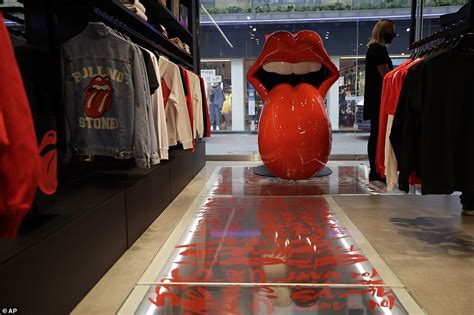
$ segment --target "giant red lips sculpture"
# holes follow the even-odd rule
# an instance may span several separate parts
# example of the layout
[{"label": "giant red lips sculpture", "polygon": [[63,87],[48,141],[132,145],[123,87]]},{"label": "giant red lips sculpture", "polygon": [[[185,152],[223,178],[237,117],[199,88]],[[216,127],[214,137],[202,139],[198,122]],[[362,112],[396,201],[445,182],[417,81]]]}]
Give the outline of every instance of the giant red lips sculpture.
[{"label": "giant red lips sculpture", "polygon": [[255,88],[262,98],[264,105],[260,119],[258,139],[260,155],[266,167],[275,175],[281,178],[295,180],[308,179],[320,171],[327,163],[331,149],[331,126],[324,105],[324,98],[330,87],[339,77],[339,71],[328,55],[318,34],[312,31],[302,31],[295,35],[285,31],[278,31],[269,36],[259,57],[247,74],[247,79]]}]

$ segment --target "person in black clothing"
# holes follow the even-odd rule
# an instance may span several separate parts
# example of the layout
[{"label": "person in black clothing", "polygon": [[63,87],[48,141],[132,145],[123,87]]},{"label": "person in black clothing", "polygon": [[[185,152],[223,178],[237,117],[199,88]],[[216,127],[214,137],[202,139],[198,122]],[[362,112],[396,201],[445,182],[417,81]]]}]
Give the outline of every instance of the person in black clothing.
[{"label": "person in black clothing", "polygon": [[393,69],[393,65],[387,50],[386,45],[391,43],[396,36],[394,21],[383,19],[377,22],[373,29],[366,56],[366,75],[364,99],[364,120],[371,120],[371,128],[368,146],[368,153],[370,165],[369,181],[382,180],[381,175],[377,172],[375,163],[376,157],[376,150],[378,135],[380,106],[382,90],[383,79],[386,74]]}]

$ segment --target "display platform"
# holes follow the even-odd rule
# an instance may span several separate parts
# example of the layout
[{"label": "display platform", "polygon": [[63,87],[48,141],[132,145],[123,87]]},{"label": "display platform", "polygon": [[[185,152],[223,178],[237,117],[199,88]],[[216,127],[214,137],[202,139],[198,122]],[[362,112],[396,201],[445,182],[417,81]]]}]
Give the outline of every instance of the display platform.
[{"label": "display platform", "polygon": [[[309,190],[295,191],[290,184],[282,181],[275,182],[274,187],[280,187],[271,194],[265,189],[256,190],[265,186],[267,182],[260,180],[251,183],[250,178],[255,178],[251,167],[223,167],[218,169],[183,218],[135,287],[119,314],[223,314],[228,312],[239,314],[418,314],[413,310],[419,310],[399,280],[383,262],[374,249],[362,239],[332,197],[313,194]],[[328,179],[341,183],[351,177],[351,186],[357,185],[358,177],[354,177],[357,167],[339,169]],[[229,195],[221,192],[228,192],[229,182],[233,189]],[[245,195],[248,186],[255,188]],[[236,186],[242,186],[240,191],[235,190]],[[311,185],[315,185],[316,180],[311,180]]]},{"label": "display platform", "polygon": [[[259,166],[253,167],[253,171],[255,175],[257,175],[267,177],[278,177],[275,175],[270,171],[268,169],[265,165],[261,165]],[[321,177],[328,176],[332,174],[332,170],[328,167],[326,166],[314,175],[311,177]]]}]

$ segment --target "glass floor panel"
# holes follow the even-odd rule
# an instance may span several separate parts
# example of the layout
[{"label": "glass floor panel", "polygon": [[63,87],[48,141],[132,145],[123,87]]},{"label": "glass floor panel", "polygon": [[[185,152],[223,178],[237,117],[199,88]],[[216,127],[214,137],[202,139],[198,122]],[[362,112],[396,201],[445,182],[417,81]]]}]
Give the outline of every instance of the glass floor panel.
[{"label": "glass floor panel", "polygon": [[342,194],[377,194],[386,192],[386,187],[381,182],[368,182],[368,168],[365,166],[338,166],[330,168],[333,173],[328,176],[312,178],[308,180],[296,181],[284,180],[277,178],[254,175],[252,167],[222,167],[217,176],[216,181],[212,183],[211,190],[211,195],[252,195],[263,196],[286,195],[296,195],[294,196],[307,195]]},{"label": "glass floor panel", "polygon": [[168,261],[166,266],[154,280],[158,282],[202,282],[259,283],[310,283],[383,284],[382,280],[355,243],[347,230],[342,226],[324,198],[316,196],[292,197],[288,196],[240,197],[216,197],[208,198],[193,219],[193,224],[182,237]]},{"label": "glass floor panel", "polygon": [[118,314],[346,314],[350,315],[381,314],[425,314],[407,292],[402,284],[357,229],[331,196],[318,196],[327,193],[377,193],[366,185],[366,171],[364,167],[349,167],[341,166],[334,169],[331,176],[296,183],[256,176],[249,167],[226,167],[218,168],[157,255]]},{"label": "glass floor panel", "polygon": [[275,314],[279,315],[300,314],[316,314],[381,315],[390,314],[397,315],[408,314],[390,288],[314,288],[279,286],[256,286],[252,287],[232,286],[209,287],[203,286],[171,286],[162,285],[150,287],[146,297],[137,310],[137,314],[222,314]]}]

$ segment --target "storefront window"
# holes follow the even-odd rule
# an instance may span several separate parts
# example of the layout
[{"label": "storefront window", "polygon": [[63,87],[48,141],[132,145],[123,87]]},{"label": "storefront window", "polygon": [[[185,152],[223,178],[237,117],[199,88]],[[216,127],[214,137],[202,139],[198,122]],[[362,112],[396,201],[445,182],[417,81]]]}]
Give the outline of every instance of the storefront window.
[{"label": "storefront window", "polygon": [[[373,27],[377,20],[383,18],[394,18],[398,36],[388,48],[395,66],[404,61],[409,55],[410,10],[408,1],[380,2],[303,1],[233,0],[205,0],[201,2],[206,9],[201,12],[201,51],[203,71],[215,69],[215,76],[222,77],[222,87],[225,93],[225,102],[220,113],[219,134],[256,134],[263,105],[261,98],[247,81],[245,75],[255,61],[264,46],[266,36],[276,31],[284,30],[294,33],[304,30],[312,30],[319,34],[332,60],[340,70],[341,76],[328,93],[326,99],[326,107],[333,131],[333,154],[366,155],[367,135],[371,124],[363,119],[363,109],[365,74],[365,55]],[[423,22],[423,34],[430,34],[439,29],[439,16],[446,13],[455,12],[466,0],[448,0],[448,6],[441,6],[439,1],[429,1],[427,10],[431,10],[429,16]],[[233,154],[230,149],[221,154]],[[255,149],[256,143],[255,136],[252,141]]]}]

